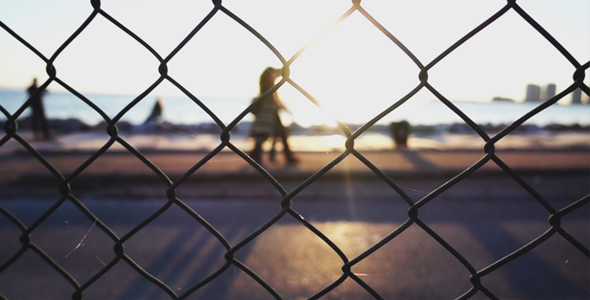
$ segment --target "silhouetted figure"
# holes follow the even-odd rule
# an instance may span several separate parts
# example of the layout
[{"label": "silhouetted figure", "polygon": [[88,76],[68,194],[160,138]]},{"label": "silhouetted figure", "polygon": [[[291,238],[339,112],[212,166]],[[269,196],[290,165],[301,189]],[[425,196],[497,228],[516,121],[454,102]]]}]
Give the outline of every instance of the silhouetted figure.
[{"label": "silhouetted figure", "polygon": [[[271,136],[274,138],[280,137],[283,145],[283,150],[287,163],[296,163],[297,161],[290,149],[288,142],[288,134],[287,129],[283,126],[279,115],[279,111],[285,108],[275,92],[259,103],[252,112],[255,114],[255,119],[250,130],[250,135],[255,139],[255,145],[250,155],[256,162],[261,163],[262,149],[262,144]],[[280,70],[272,68],[267,68],[262,73],[260,79],[260,96],[274,86],[276,78],[280,75]],[[271,151],[271,160],[274,160],[274,142]]]},{"label": "silhouetted figure", "polygon": [[410,132],[410,124],[406,121],[402,121],[398,122],[394,122],[390,124],[390,130],[396,146],[399,147],[403,148],[407,148],[407,142]]},{"label": "silhouetted figure", "polygon": [[32,84],[27,90],[28,94],[31,99],[31,104],[32,114],[31,116],[32,128],[34,135],[34,139],[50,139],[50,135],[49,130],[48,121],[45,114],[44,106],[42,101],[42,97],[45,92],[45,90],[36,94],[38,90],[37,82],[37,78],[34,78]]},{"label": "silhouetted figure", "polygon": [[142,126],[141,126],[143,130],[149,131],[153,131],[158,129],[158,125],[161,124],[162,120],[163,106],[161,99],[158,98],[155,103],[153,108],[150,114],[144,122]]},{"label": "silhouetted figure", "polygon": [[152,110],[150,115],[148,117],[144,123],[144,124],[151,123],[160,123],[162,118],[163,106],[161,102],[161,99],[157,99]]}]

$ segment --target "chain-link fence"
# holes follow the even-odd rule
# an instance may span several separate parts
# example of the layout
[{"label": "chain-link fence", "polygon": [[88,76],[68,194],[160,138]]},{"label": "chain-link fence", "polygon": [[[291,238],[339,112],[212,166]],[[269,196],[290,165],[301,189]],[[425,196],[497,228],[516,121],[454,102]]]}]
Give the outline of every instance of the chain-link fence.
[{"label": "chain-link fence", "polygon": [[[416,225],[451,254],[470,274],[465,280],[472,286],[456,299],[468,299],[479,293],[491,299],[499,298],[484,283],[482,279],[543,244],[554,235],[561,236],[586,257],[590,257],[590,250],[561,226],[562,219],[589,204],[590,194],[564,207],[555,207],[523,178],[513,171],[496,151],[495,145],[527,121],[579,88],[589,96],[590,89],[583,81],[590,62],[580,63],[515,1],[511,1],[431,61],[425,65],[396,37],[394,28],[385,28],[364,9],[361,1],[353,1],[350,8],[334,25],[354,14],[360,14],[377,28],[420,68],[419,83],[413,90],[353,131],[342,122],[337,121],[339,128],[346,137],[345,150],[292,190],[288,190],[265,169],[232,143],[230,132],[260,101],[284,85],[292,86],[318,107],[321,103],[290,77],[290,68],[307,49],[308,44],[288,60],[265,37],[234,13],[220,1],[213,1],[210,13],[196,24],[193,30],[165,57],[103,9],[100,0],[91,0],[92,12],[80,27],[48,58],[15,31],[0,20],[0,27],[46,63],[49,79],[41,84],[39,90],[13,114],[0,105],[6,120],[4,127],[5,134],[0,141],[0,147],[10,141],[18,142],[46,168],[59,183],[60,198],[28,227],[5,207],[0,206],[2,215],[21,231],[19,240],[3,240],[2,243],[21,243],[20,249],[5,261],[1,261],[0,274],[23,259],[26,253],[33,253],[53,269],[72,286],[72,299],[83,299],[86,290],[117,266],[127,265],[173,299],[185,299],[213,282],[232,266],[240,269],[276,299],[283,299],[282,295],[262,277],[234,256],[285,217],[294,219],[323,241],[341,260],[341,274],[339,278],[316,293],[311,299],[322,298],[347,280],[351,280],[377,300],[383,297],[359,274],[353,271],[356,266],[406,231],[411,225]],[[540,34],[575,68],[571,84],[556,95],[545,101],[493,136],[488,135],[481,127],[436,89],[428,80],[428,71],[487,27],[501,19],[509,11],[515,12]],[[412,199],[397,180],[389,176],[364,155],[355,148],[355,140],[386,116],[413,98],[421,90],[428,90],[467,124],[485,142],[484,153],[478,161],[419,199]],[[479,270],[459,251],[419,216],[419,211],[443,193],[473,174],[489,162],[495,164],[542,206],[548,218],[547,230],[524,246]],[[169,74],[167,66],[179,51],[219,14],[224,14],[246,29],[275,54],[282,64],[282,79],[270,90],[262,95],[230,123],[226,125],[203,103]],[[407,217],[403,223],[356,257],[348,257],[337,244],[293,208],[293,199],[345,159],[356,158],[407,203]],[[132,101],[114,117],[110,118],[101,108],[56,75],[55,61],[98,17],[107,20],[150,52],[160,63],[158,80]],[[164,80],[174,85],[211,117],[222,131],[219,146],[206,155],[177,180],[171,180],[169,176],[121,136],[118,127],[118,122]],[[280,194],[282,199],[274,216],[234,244],[179,196],[177,190],[198,170],[222,151],[231,150],[265,178]],[[155,212],[122,236],[117,234],[80,201],[73,189],[78,178],[114,144],[120,144],[150,169],[160,182],[166,185],[168,201]],[[127,254],[124,246],[127,242],[173,207],[179,208],[209,231],[225,249],[223,265],[189,288],[180,293],[146,270]],[[34,98],[45,90],[50,84],[58,84],[70,92],[100,115],[107,124],[108,142],[67,176],[47,160],[19,131],[18,122],[25,110],[31,107]],[[62,267],[34,241],[39,227],[61,206],[71,203],[91,221],[92,227],[100,230],[110,238],[114,247],[115,257],[91,277],[81,282]]]}]

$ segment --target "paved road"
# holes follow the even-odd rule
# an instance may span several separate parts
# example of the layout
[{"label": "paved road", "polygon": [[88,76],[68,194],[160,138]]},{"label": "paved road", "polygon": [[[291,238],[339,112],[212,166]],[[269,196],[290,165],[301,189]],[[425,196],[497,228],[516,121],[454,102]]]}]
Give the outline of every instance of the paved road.
[{"label": "paved road", "polygon": [[[289,167],[265,162],[265,166],[278,181],[279,188],[266,181],[236,154],[223,152],[206,163],[176,189],[177,196],[217,229],[232,246],[236,246],[280,212],[282,193],[292,193],[293,208],[337,245],[349,261],[354,259],[408,220],[408,204],[392,187],[382,181],[355,157],[349,156],[318,180],[299,190],[309,176],[336,158],[339,153],[300,153],[301,164]],[[520,185],[490,161],[481,170],[447,190],[420,209],[417,217],[467,259],[475,270],[481,270],[549,230],[548,212]],[[468,270],[415,222],[393,240],[354,266],[351,270],[386,299],[453,299],[471,288]],[[285,215],[279,221],[236,252],[235,257],[263,278],[285,299],[306,299],[342,276],[343,260],[319,238],[290,215]],[[223,266],[226,250],[218,240],[184,210],[175,204],[154,221],[125,241],[125,253],[143,268],[166,283],[179,295]],[[114,152],[98,158],[71,182],[71,192],[120,238],[126,235],[166,203],[168,186],[137,158],[126,153]],[[589,299],[590,266],[587,257],[557,233],[532,251],[483,278],[483,285],[501,299]],[[75,278],[79,284],[84,284],[116,258],[113,241],[71,203],[66,201],[31,233],[32,241]],[[526,183],[558,210],[588,195],[590,183],[590,155],[583,151],[502,151],[497,156],[522,176]],[[399,190],[415,203],[485,156],[479,151],[397,151],[363,152],[365,157],[392,178]],[[37,160],[26,154],[0,156],[0,206],[13,214],[27,226],[31,225],[60,198],[59,183]],[[47,299],[70,299],[73,287],[30,250],[0,274],[0,292],[9,299],[37,299],[41,294]],[[164,292],[142,277],[127,263],[121,261],[84,291],[84,299],[171,299]],[[271,299],[270,295],[241,269],[232,265],[216,279],[187,299]],[[170,151],[144,154],[175,182],[206,154]],[[590,245],[590,205],[586,205],[562,219],[562,227],[589,249]],[[4,263],[19,250],[20,231],[5,217],[0,215],[0,263]],[[48,161],[66,176],[85,162],[92,153],[43,153]],[[322,299],[374,299],[352,279],[348,279]],[[473,298],[487,299],[480,291]]]},{"label": "paved road", "polygon": [[[460,252],[476,270],[481,270],[549,230],[548,212],[508,176],[479,176],[466,179],[421,208],[418,218]],[[354,178],[331,178],[314,183],[293,199],[293,208],[339,247],[350,261],[355,258],[408,220],[408,204],[387,185],[378,181]],[[351,270],[386,299],[454,299],[470,289],[469,271],[415,222],[390,242],[354,266]],[[236,252],[235,257],[263,278],[285,299],[305,299],[342,276],[342,259],[324,242],[290,215],[285,215],[274,225]],[[125,253],[146,270],[166,283],[179,295],[223,266],[226,250],[216,238],[179,206],[173,204],[166,212],[127,240],[124,245]],[[588,299],[590,276],[588,258],[556,233],[537,248],[482,278],[482,284],[501,299]],[[280,194],[261,182],[211,181],[179,188],[179,198],[217,229],[232,246],[237,245],[280,211]],[[115,259],[114,242],[72,204],[67,201],[31,234],[32,240],[82,285]],[[166,204],[166,188],[148,185],[127,191],[129,197],[120,198],[120,190],[111,195],[104,189],[73,189],[73,194],[118,236],[122,237]],[[28,250],[20,259],[0,274],[0,293],[11,299],[70,299],[73,287],[44,263],[32,250]],[[171,299],[164,292],[142,277],[123,260],[84,291],[84,299]],[[220,276],[187,299],[273,299],[270,295],[241,269],[231,265]],[[588,175],[550,175],[543,174],[524,177],[557,210],[588,194]],[[0,205],[30,227],[60,196],[55,189],[41,195],[30,194],[0,197]],[[586,205],[563,218],[562,227],[586,247],[590,247],[590,205]],[[418,201],[448,178],[408,178],[395,181],[412,200]],[[18,251],[20,231],[4,217],[0,216],[0,264]],[[348,279],[321,299],[374,299],[353,280]],[[286,180],[281,183],[289,192],[299,184],[299,180]],[[480,291],[472,299],[488,299]]]}]

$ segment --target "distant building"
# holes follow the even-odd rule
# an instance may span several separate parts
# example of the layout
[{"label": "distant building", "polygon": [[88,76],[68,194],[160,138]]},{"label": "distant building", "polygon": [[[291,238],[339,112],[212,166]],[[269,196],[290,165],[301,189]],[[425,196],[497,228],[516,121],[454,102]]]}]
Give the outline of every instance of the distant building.
[{"label": "distant building", "polygon": [[541,101],[541,90],[540,86],[532,84],[528,84],[530,85],[527,85],[527,91],[525,101],[528,102],[537,102]]},{"label": "distant building", "polygon": [[548,84],[545,89],[544,91],[544,95],[543,100],[544,101],[548,100],[552,98],[556,95],[556,85],[554,84]]},{"label": "distant building", "polygon": [[582,90],[579,88],[577,88],[572,94],[572,99],[571,104],[580,104],[583,102],[581,101],[582,95]]}]

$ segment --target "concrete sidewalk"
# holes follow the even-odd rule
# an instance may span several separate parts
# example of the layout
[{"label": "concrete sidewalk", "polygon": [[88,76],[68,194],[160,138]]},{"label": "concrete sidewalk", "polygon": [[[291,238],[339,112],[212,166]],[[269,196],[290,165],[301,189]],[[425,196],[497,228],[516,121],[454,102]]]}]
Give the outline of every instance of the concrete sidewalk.
[{"label": "concrete sidewalk", "polygon": [[[463,150],[449,151],[399,149],[388,151],[371,151],[361,152],[362,156],[389,176],[407,176],[411,177],[438,176],[452,176],[458,174],[483,158],[487,155],[480,151]],[[497,157],[519,174],[557,174],[588,173],[590,169],[590,153],[584,150],[517,150],[496,151]],[[77,180],[103,178],[114,180],[130,179],[135,180],[152,178],[159,181],[154,171],[146,165],[137,157],[127,151],[109,151],[96,159],[82,171]],[[257,170],[236,154],[229,151],[222,151],[210,159],[190,175],[191,179],[245,179],[262,178]],[[277,162],[271,163],[264,158],[263,167],[276,178],[307,178],[338,158],[343,152],[298,152],[299,163],[295,165],[285,165],[280,154]],[[30,153],[19,152],[0,157],[0,182],[9,182],[35,178],[54,177],[49,170]],[[178,179],[203,160],[209,154],[204,152],[172,151],[146,151],[141,153],[173,181]],[[67,177],[92,157],[93,152],[77,151],[59,151],[41,153],[60,173]],[[327,172],[324,176],[374,176],[370,168],[354,155],[350,154]],[[476,174],[498,173],[502,171],[496,163],[489,161]]]}]

